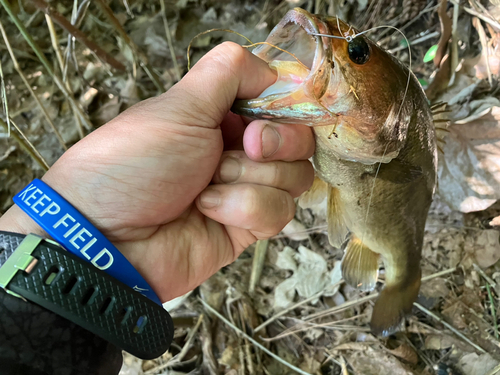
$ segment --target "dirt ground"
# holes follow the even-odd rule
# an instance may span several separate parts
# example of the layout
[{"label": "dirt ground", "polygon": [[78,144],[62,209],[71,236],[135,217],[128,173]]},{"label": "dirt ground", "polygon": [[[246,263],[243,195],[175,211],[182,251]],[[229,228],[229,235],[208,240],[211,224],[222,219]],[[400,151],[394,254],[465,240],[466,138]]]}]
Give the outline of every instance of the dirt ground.
[{"label": "dirt ground", "polygon": [[[169,308],[176,327],[174,345],[160,358],[146,362],[126,354],[122,374],[293,374],[299,370],[308,374],[435,374],[492,375],[500,372],[499,308],[500,282],[499,204],[500,194],[500,106],[498,86],[500,63],[500,3],[496,0],[485,1],[393,0],[218,0],[145,0],[53,1],[49,18],[38,2],[0,0],[0,24],[5,31],[0,39],[0,92],[4,105],[0,115],[0,124],[5,126],[9,115],[12,136],[0,127],[0,214],[12,206],[12,196],[57,160],[67,148],[135,103],[168,90],[187,71],[186,48],[196,34],[214,28],[232,29],[255,42],[264,40],[274,25],[294,6],[316,13],[339,17],[363,31],[383,24],[400,28],[411,45],[411,68],[423,86],[431,103],[447,102],[446,110],[436,124],[440,141],[438,192],[427,221],[422,264],[424,282],[412,316],[407,319],[404,331],[384,339],[373,337],[368,326],[376,293],[381,290],[381,284],[372,292],[362,293],[342,283],[340,267],[343,251],[328,244],[324,209],[298,209],[295,219],[277,237],[247,249],[240,258]],[[393,29],[380,28],[368,35],[408,65],[410,61],[407,42]],[[245,43],[241,37],[227,32],[214,32],[195,38],[190,55],[193,63],[216,45],[226,40]],[[77,39],[60,25],[62,19],[82,31],[85,39]],[[5,6],[10,8],[25,28],[21,33]],[[264,254],[262,264],[254,260],[255,253]]]}]

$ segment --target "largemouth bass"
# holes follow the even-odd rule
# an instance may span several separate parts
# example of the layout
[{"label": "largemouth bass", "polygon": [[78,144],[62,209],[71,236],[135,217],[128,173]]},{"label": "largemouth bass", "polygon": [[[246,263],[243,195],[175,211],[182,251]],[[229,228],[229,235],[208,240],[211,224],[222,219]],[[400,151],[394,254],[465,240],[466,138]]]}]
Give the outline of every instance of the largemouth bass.
[{"label": "largemouth bass", "polygon": [[[234,112],[251,118],[268,119],[279,122],[312,126],[316,140],[316,151],[312,160],[317,176],[315,183],[301,200],[311,203],[324,198],[320,195],[327,193],[328,230],[330,243],[335,247],[346,246],[341,268],[346,282],[365,291],[371,290],[376,286],[380,259],[385,266],[385,285],[374,307],[371,322],[373,334],[389,335],[399,328],[404,317],[410,313],[419,291],[421,275],[420,263],[425,223],[436,185],[437,149],[432,113],[425,95],[417,79],[404,65],[365,36],[337,18],[314,15],[298,8],[288,12],[265,41],[276,46],[260,45],[253,52],[267,62],[278,74],[277,81],[257,98],[237,101],[232,108]],[[313,34],[324,34],[339,37],[333,38]]]}]

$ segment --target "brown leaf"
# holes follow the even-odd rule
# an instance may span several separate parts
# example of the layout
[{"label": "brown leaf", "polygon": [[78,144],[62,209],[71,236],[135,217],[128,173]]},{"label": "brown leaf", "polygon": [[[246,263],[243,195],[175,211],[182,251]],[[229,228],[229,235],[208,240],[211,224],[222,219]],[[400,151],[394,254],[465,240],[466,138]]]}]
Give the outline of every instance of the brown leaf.
[{"label": "brown leaf", "polygon": [[436,278],[428,281],[422,284],[421,288],[420,293],[427,298],[443,298],[448,295],[450,291],[445,282],[445,278]]},{"label": "brown leaf", "polygon": [[[450,132],[445,138],[446,143],[442,146],[444,154],[440,156],[438,171],[439,179],[439,196],[453,209],[465,212],[479,211],[485,209],[495,202],[500,196],[500,107],[495,106],[490,109],[486,108],[488,113],[465,124],[454,124],[448,128]],[[477,109],[484,113],[481,107],[483,103],[476,103]]]},{"label": "brown leaf", "polygon": [[464,374],[473,375],[484,375],[488,374],[491,370],[497,366],[499,362],[487,353],[480,355],[474,353],[470,353],[465,355],[460,359],[459,364],[461,367]]},{"label": "brown leaf", "polygon": [[500,251],[499,232],[496,230],[484,230],[477,233],[476,241],[474,241],[474,254],[478,265],[483,268],[487,268],[491,266],[497,262],[500,258]]},{"label": "brown leaf", "polygon": [[465,307],[459,300],[454,303],[446,308],[442,310],[442,314],[447,318],[446,320],[452,324],[456,329],[462,330],[466,328],[467,324],[464,317]]},{"label": "brown leaf", "polygon": [[430,350],[441,350],[450,348],[454,345],[456,340],[447,335],[427,335],[425,338],[425,349]]},{"label": "brown leaf", "polygon": [[488,44],[487,48],[483,48],[481,52],[480,58],[477,64],[475,65],[476,77],[480,79],[488,79],[488,69],[487,65],[489,64],[490,71],[493,76],[498,76],[500,72],[500,52],[499,37],[496,33]]},{"label": "brown leaf", "polygon": [[363,352],[359,351],[350,353],[346,353],[347,360],[352,367],[355,374],[372,375],[388,374],[395,375],[414,375],[415,373],[399,361],[393,356],[383,351],[378,351],[370,348]]},{"label": "brown leaf", "polygon": [[418,364],[418,355],[414,349],[409,345],[405,343],[392,350],[388,351],[395,356],[404,360],[414,365]]}]

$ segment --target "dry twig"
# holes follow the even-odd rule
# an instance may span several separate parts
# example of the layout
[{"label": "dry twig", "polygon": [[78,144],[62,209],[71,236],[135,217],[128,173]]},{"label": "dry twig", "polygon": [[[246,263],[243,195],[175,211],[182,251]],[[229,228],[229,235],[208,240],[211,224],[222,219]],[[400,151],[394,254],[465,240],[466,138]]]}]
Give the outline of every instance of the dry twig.
[{"label": "dry twig", "polygon": [[[352,301],[346,302],[338,306],[333,307],[324,311],[309,315],[304,319],[308,321],[337,313],[351,307],[356,306],[362,303],[372,300],[376,299],[379,295],[379,293],[375,293]],[[422,282],[451,273],[455,272],[457,268],[452,268],[447,270],[441,271],[431,275],[422,278]]]},{"label": "dry twig", "polygon": [[496,367],[486,374],[487,375],[495,375],[500,372],[500,365],[497,365]]},{"label": "dry twig", "polygon": [[[37,56],[42,64],[58,87],[69,101],[72,108],[78,115],[88,129],[92,129],[92,124],[73,97],[68,91],[66,87],[56,74],[54,72],[51,65],[40,48],[29,33],[24,25],[13,11],[8,1],[6,0],[0,0],[0,3],[5,9],[14,23]],[[83,129],[79,126],[78,131],[82,139],[84,135]],[[79,121],[77,124],[80,125]]]},{"label": "dry twig", "polygon": [[[500,23],[490,17],[486,16],[483,14],[470,8],[463,6],[462,9],[463,9],[468,13],[472,15],[477,17],[487,23],[499,30],[500,30]],[[456,0],[450,0],[453,4],[458,4],[459,6],[459,2]]]},{"label": "dry twig", "polygon": [[113,27],[118,33],[124,41],[131,49],[134,54],[135,58],[138,60],[140,65],[146,73],[157,89],[159,91],[163,93],[165,90],[151,66],[147,62],[145,57],[140,54],[137,46],[128,35],[118,20],[115,16],[113,12],[106,3],[102,0],[95,0],[95,4],[99,7]]},{"label": "dry twig", "polygon": [[121,71],[126,71],[126,67],[92,41],[88,39],[84,33],[72,24],[61,14],[43,0],[32,0],[35,6],[49,16],[54,21],[98,56],[103,61]]},{"label": "dry twig", "polygon": [[[12,49],[2,24],[0,21],[0,32],[2,35],[7,49],[10,55],[14,65],[15,70],[17,71],[26,87],[36,102],[46,120],[49,124],[56,137],[64,150],[68,150],[67,149],[66,145],[60,133],[53,122],[44,106],[38,97],[33,90],[22,70],[20,67]],[[8,119],[8,112],[7,117]]]},{"label": "dry twig", "polygon": [[164,0],[160,0],[162,17],[163,22],[164,26],[171,57],[173,63],[177,81],[180,81],[181,77],[181,71],[179,65],[178,65],[174,47],[172,37],[169,26],[168,21],[166,14],[165,2]]},{"label": "dry twig", "polygon": [[195,335],[202,323],[204,317],[201,313],[194,327],[190,331],[187,337],[186,342],[181,350],[179,354],[166,363],[160,365],[153,368],[145,373],[146,375],[153,374],[172,366],[181,362],[191,347],[195,337]]},{"label": "dry twig", "polygon": [[[270,318],[257,327],[254,331],[254,332],[258,332],[259,331],[274,321],[278,318],[284,315],[290,311],[293,310],[302,305],[310,302],[318,298],[319,298],[323,295],[324,291],[320,291],[314,295],[302,301],[300,301],[293,305],[281,311]],[[334,285],[331,287],[333,288],[340,285],[345,281],[341,280]]]},{"label": "dry twig", "polygon": [[[17,132],[11,131],[10,136],[14,138],[25,151],[34,159],[37,164],[39,164],[42,169],[46,171],[49,169],[49,165],[38,151],[34,146],[28,139],[24,134],[11,119],[10,123]],[[8,127],[5,121],[0,118],[0,124],[7,132]]]},{"label": "dry twig", "polygon": [[414,306],[415,306],[423,312],[425,313],[442,324],[452,332],[477,350],[482,353],[487,353],[485,350],[476,344],[471,340],[451,325],[432,312],[416,302],[415,301]]},{"label": "dry twig", "polygon": [[259,282],[267,252],[268,245],[270,240],[260,240],[256,242],[255,250],[253,260],[251,273],[250,278],[249,292],[252,293],[255,291],[255,285]]},{"label": "dry twig", "polygon": [[203,300],[199,298],[199,300],[207,310],[213,314],[219,319],[231,328],[240,336],[244,337],[259,349],[263,351],[271,357],[292,370],[300,374],[305,375],[312,375],[285,361],[277,355],[273,353],[258,342],[254,339],[242,331],[224,317],[207,303]]}]

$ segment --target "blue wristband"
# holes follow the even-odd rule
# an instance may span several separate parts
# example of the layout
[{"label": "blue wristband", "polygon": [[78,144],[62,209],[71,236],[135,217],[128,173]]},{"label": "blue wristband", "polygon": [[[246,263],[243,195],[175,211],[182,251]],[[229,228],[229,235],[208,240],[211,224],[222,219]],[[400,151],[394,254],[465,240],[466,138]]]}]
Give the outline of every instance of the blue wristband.
[{"label": "blue wristband", "polygon": [[55,191],[39,179],[35,179],[32,183],[25,188],[13,198],[14,202],[35,221],[55,240],[67,250],[92,264],[155,302],[161,305],[161,301],[141,275],[110,241],[101,233],[78,211]]}]

